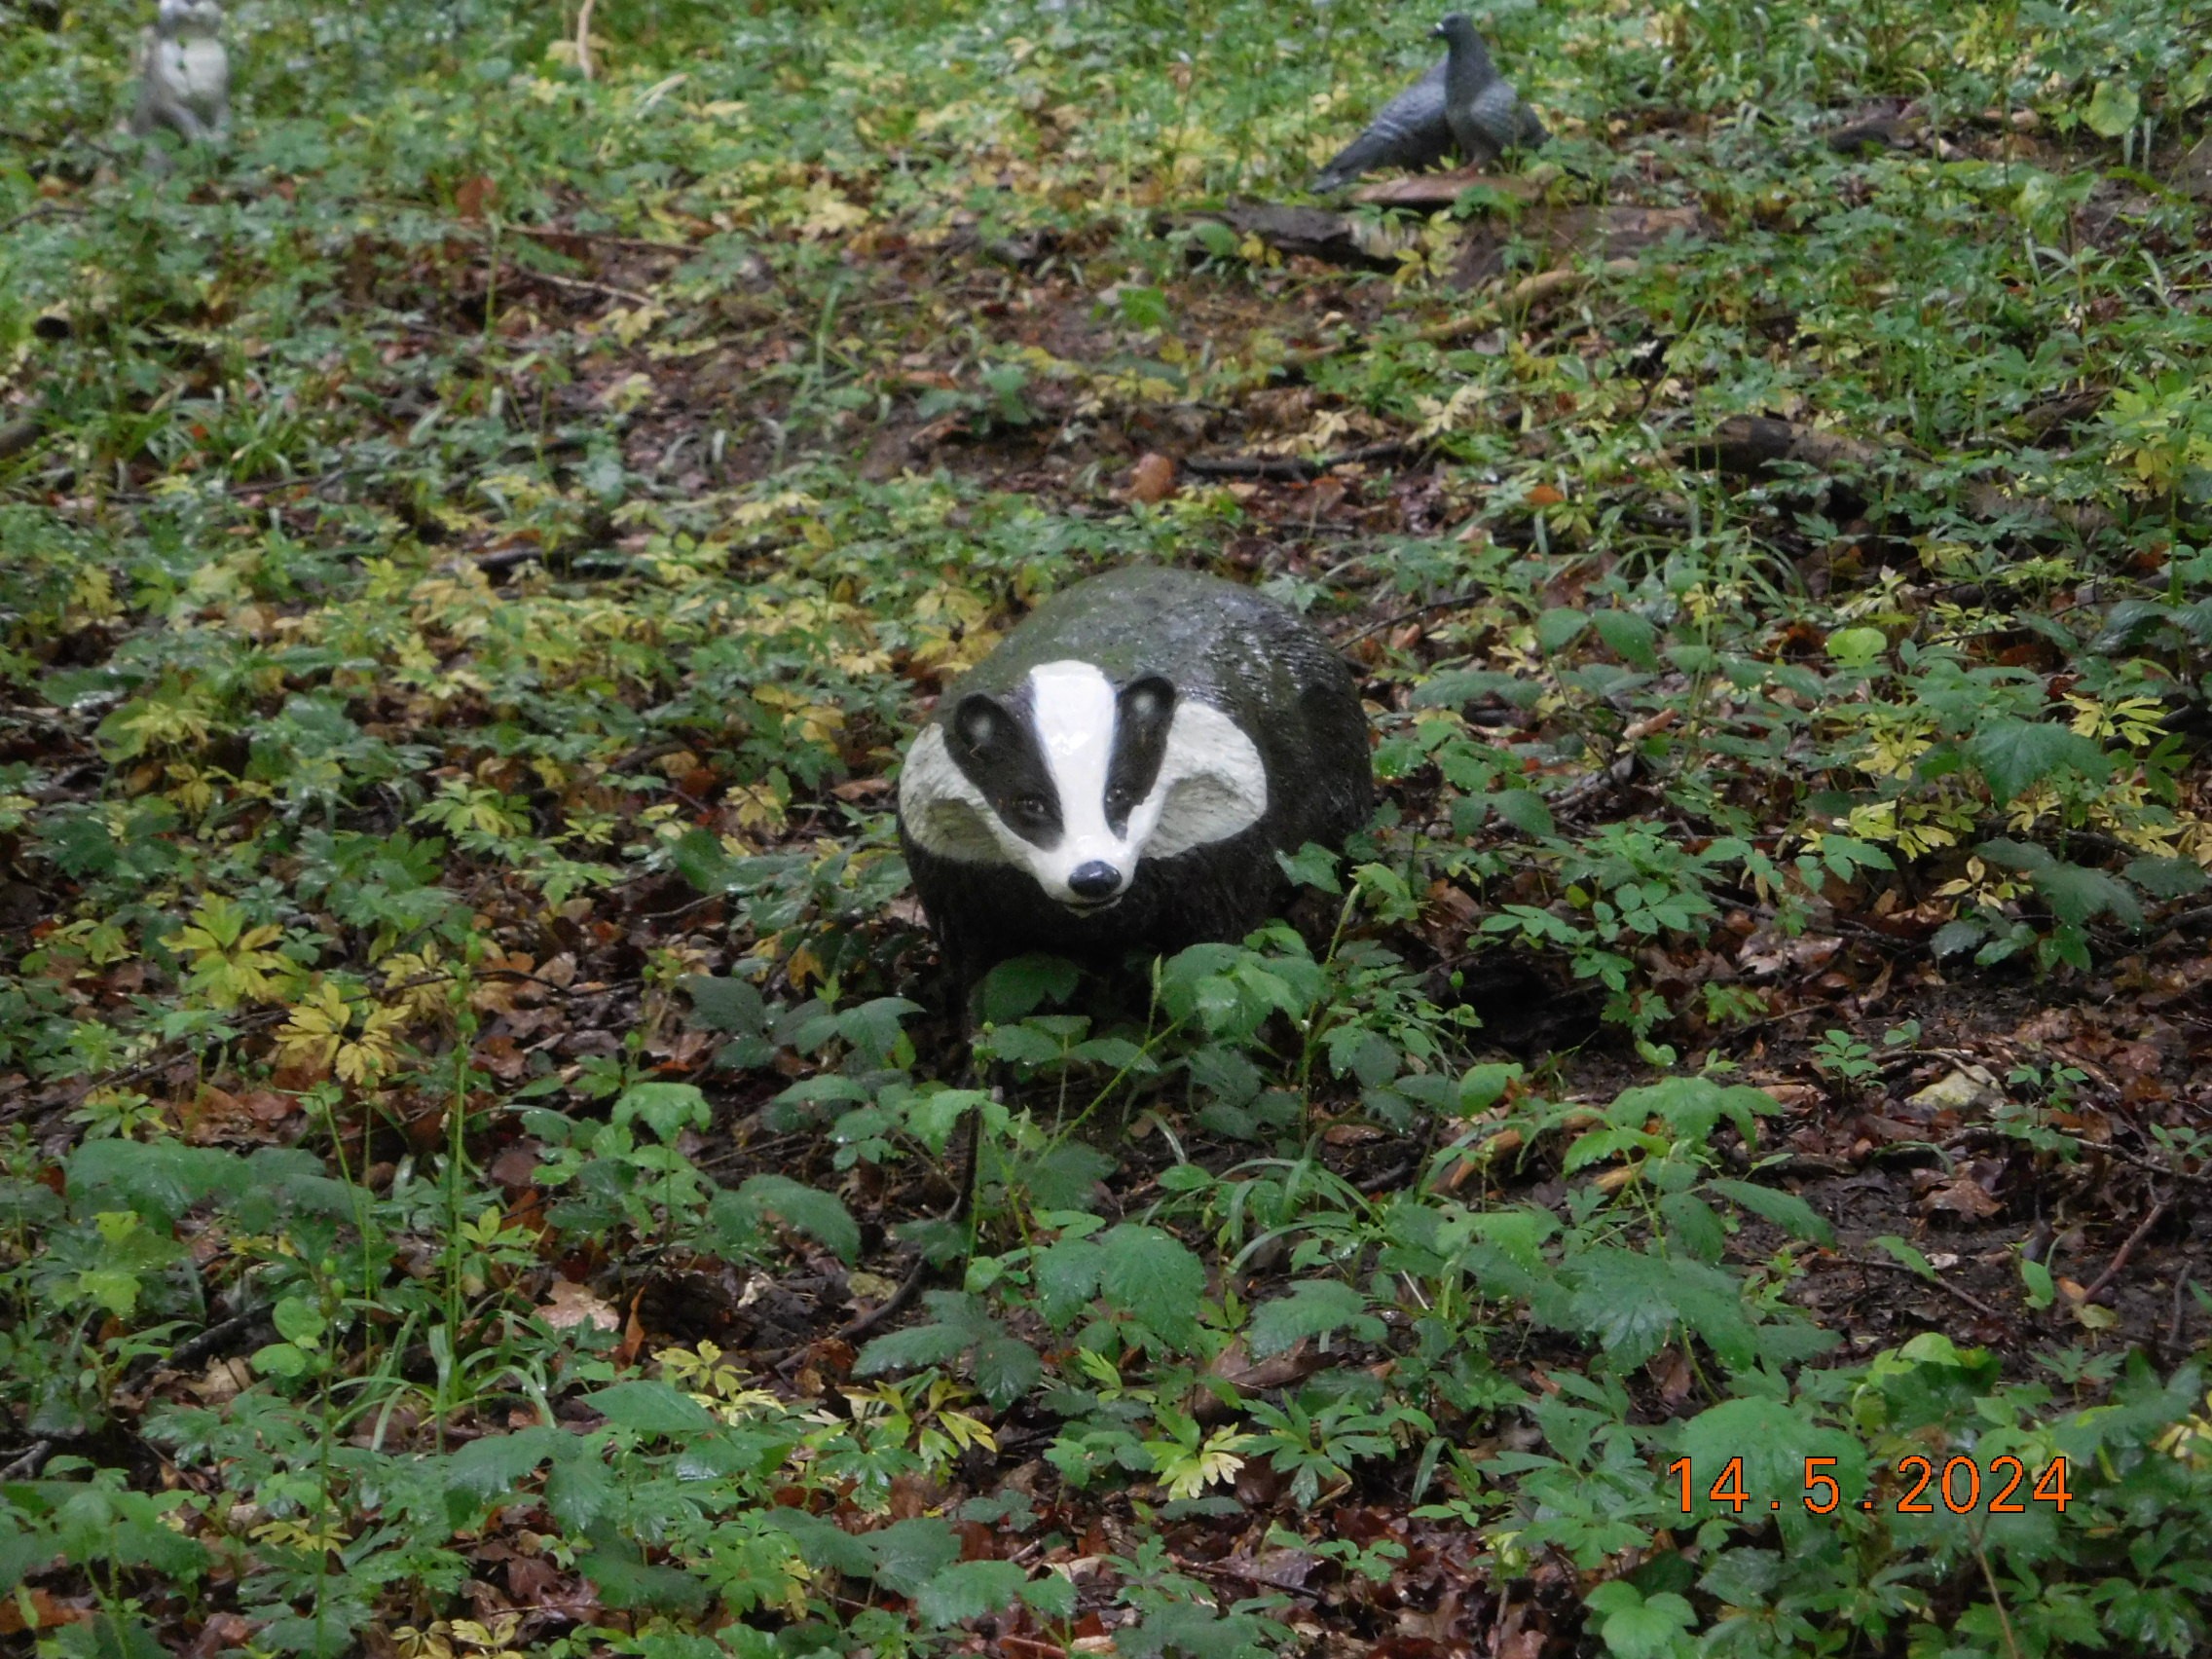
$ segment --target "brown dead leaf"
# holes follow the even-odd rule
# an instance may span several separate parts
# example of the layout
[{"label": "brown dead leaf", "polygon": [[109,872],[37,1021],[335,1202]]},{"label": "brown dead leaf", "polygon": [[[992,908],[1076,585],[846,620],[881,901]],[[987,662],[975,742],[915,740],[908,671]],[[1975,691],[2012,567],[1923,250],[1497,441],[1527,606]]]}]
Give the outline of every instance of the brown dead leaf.
[{"label": "brown dead leaf", "polygon": [[1954,1179],[1930,1191],[1921,1200],[1923,1209],[1930,1213],[1946,1213],[1968,1220],[1984,1220],[1999,1213],[2003,1207],[1969,1172],[1962,1170]]},{"label": "brown dead leaf", "polygon": [[219,1406],[236,1397],[253,1382],[251,1367],[242,1357],[214,1361],[198,1377],[187,1381],[184,1385],[203,1405]]},{"label": "brown dead leaf", "polygon": [[1176,464],[1171,459],[1157,452],[1146,452],[1134,464],[1125,493],[1127,500],[1149,505],[1158,504],[1173,494],[1176,487]]},{"label": "brown dead leaf", "polygon": [[17,1594],[0,1603],[0,1635],[19,1635],[30,1629],[46,1629],[71,1623],[90,1622],[93,1616],[92,1607],[66,1603],[44,1589],[18,1589]]},{"label": "brown dead leaf", "polygon": [[180,1122],[187,1139],[202,1145],[222,1141],[277,1142],[285,1138],[282,1126],[299,1112],[296,1098],[265,1088],[235,1094],[211,1085],[203,1085],[192,1102],[179,1111]]},{"label": "brown dead leaf", "polygon": [[478,174],[463,180],[455,190],[455,205],[461,217],[468,221],[479,221],[484,217],[486,209],[498,202],[498,181],[487,175]]},{"label": "brown dead leaf", "polygon": [[1736,961],[1740,970],[1755,977],[1766,977],[1786,972],[1807,973],[1824,966],[1841,949],[1842,940],[1835,936],[1788,938],[1774,930],[1762,930],[1745,941]]},{"label": "brown dead leaf", "polygon": [[547,1301],[538,1308],[539,1317],[553,1329],[579,1328],[586,1324],[601,1330],[613,1331],[620,1322],[617,1309],[585,1286],[567,1279],[556,1279]]},{"label": "brown dead leaf", "polygon": [[181,1659],[213,1659],[214,1655],[245,1649],[252,1635],[261,1628],[261,1622],[234,1612],[218,1611],[211,1614],[191,1643],[182,1650]]}]

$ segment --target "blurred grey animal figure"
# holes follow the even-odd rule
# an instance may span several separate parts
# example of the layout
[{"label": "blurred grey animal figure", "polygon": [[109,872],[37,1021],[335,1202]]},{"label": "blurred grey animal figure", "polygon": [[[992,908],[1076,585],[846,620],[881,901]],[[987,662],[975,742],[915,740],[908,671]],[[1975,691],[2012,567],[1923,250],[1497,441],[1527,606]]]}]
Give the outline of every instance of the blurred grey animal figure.
[{"label": "blurred grey animal figure", "polygon": [[1447,56],[1384,107],[1358,137],[1332,160],[1313,182],[1315,193],[1338,191],[1369,171],[1388,166],[1419,170],[1434,165],[1456,150],[1469,165],[1488,166],[1509,147],[1540,145],[1550,134],[1499,74],[1467,14],[1454,13],[1431,31],[1446,42]]},{"label": "blurred grey animal figure", "polygon": [[220,142],[228,135],[230,62],[220,35],[224,13],[216,0],[160,0],[156,22],[142,37],[138,95],[129,129],[140,137],[166,127],[188,142]]},{"label": "blurred grey animal figure", "polygon": [[1445,114],[1456,147],[1467,164],[1487,167],[1508,149],[1540,147],[1549,137],[1548,130],[1496,69],[1486,47],[1466,14],[1455,13],[1445,18],[1434,32],[1446,41]]}]

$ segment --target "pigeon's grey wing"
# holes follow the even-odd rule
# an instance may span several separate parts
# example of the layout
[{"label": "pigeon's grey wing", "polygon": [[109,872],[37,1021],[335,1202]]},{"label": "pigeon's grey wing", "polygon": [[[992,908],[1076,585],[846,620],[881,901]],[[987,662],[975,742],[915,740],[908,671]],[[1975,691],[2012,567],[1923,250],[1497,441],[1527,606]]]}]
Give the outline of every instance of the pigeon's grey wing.
[{"label": "pigeon's grey wing", "polygon": [[1477,100],[1472,106],[1448,106],[1447,117],[1454,145],[1462,163],[1475,166],[1486,166],[1495,161],[1502,147]]},{"label": "pigeon's grey wing", "polygon": [[[1540,144],[1549,135],[1508,84],[1496,80],[1480,94],[1454,128],[1461,137],[1461,148],[1470,151],[1470,159],[1486,164],[1499,152],[1518,146]],[[1470,138],[1478,138],[1487,154],[1474,154]]]},{"label": "pigeon's grey wing", "polygon": [[1451,131],[1445,116],[1444,66],[1440,63],[1383,107],[1363,132],[1326,166],[1313,186],[1319,192],[1341,188],[1368,171],[1386,166],[1419,168],[1435,164],[1451,146]]}]

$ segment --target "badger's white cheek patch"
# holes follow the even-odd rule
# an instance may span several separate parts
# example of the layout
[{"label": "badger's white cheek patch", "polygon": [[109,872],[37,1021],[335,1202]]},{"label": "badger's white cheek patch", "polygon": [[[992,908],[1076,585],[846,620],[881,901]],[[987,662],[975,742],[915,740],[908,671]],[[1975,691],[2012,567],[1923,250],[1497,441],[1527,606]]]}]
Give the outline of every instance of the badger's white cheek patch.
[{"label": "badger's white cheek patch", "polygon": [[1131,820],[1132,835],[1140,818],[1150,823],[1143,849],[1146,856],[1165,859],[1241,833],[1259,822],[1268,811],[1270,783],[1264,761],[1248,735],[1223,712],[1206,704],[1186,701],[1178,704],[1171,723],[1159,777],[1148,799]]},{"label": "badger's white cheek patch", "polygon": [[964,863],[994,864],[1010,862],[1002,844],[1010,833],[954,760],[937,724],[926,726],[909,751],[900,781],[899,810],[914,842],[938,857]]}]

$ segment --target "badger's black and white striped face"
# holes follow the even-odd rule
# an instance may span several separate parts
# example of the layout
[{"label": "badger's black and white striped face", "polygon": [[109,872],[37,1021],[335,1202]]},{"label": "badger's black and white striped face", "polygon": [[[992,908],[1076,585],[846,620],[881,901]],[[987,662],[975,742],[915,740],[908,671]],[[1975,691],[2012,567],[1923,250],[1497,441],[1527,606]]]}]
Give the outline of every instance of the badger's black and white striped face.
[{"label": "badger's black and white striped face", "polygon": [[900,810],[914,842],[934,855],[961,862],[1009,865],[1028,872],[1049,897],[1080,913],[1109,907],[1126,892],[1141,859],[1169,857],[1242,832],[1266,814],[1270,788],[1265,766],[1251,739],[1219,708],[1180,696],[1167,679],[1148,675],[1117,688],[1094,664],[1071,660],[1038,665],[1004,698],[976,691],[963,697],[946,721],[926,727],[910,751],[901,782]]}]

